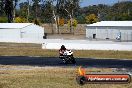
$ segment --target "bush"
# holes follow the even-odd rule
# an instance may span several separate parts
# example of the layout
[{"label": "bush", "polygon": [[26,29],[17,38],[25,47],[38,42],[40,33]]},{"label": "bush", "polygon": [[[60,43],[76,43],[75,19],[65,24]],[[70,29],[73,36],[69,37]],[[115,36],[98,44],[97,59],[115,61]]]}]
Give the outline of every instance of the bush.
[{"label": "bush", "polygon": [[64,18],[60,19],[59,20],[59,26],[64,26],[64,20],[65,22]]},{"label": "bush", "polygon": [[7,23],[8,21],[9,20],[5,17],[0,17],[0,23]]},{"label": "bush", "polygon": [[[77,27],[78,21],[75,19],[72,20],[72,25],[73,27]],[[70,20],[68,20],[68,26],[70,26]]]},{"label": "bush", "polygon": [[18,17],[16,17],[14,21],[16,23],[26,23],[26,21],[27,23],[26,18]]},{"label": "bush", "polygon": [[77,27],[78,21],[75,19],[74,18],[72,25],[74,26],[72,27]]},{"label": "bush", "polygon": [[95,14],[91,14],[85,17],[86,21],[86,22],[90,24],[95,23],[99,20],[97,16]]}]

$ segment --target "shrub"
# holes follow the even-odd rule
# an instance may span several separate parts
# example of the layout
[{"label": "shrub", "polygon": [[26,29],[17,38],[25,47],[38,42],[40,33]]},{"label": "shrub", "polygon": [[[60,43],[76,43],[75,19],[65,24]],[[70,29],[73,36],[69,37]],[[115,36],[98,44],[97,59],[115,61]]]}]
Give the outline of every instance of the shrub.
[{"label": "shrub", "polygon": [[26,18],[18,17],[16,17],[14,21],[16,23],[26,23],[26,21],[27,23]]},{"label": "shrub", "polygon": [[0,17],[0,23],[7,23],[8,21],[9,20],[5,17]]},{"label": "shrub", "polygon": [[[72,25],[71,26],[76,27],[77,27],[78,21],[75,19],[72,20]],[[69,21],[68,19],[68,26],[70,26],[70,19]]]},{"label": "shrub", "polygon": [[59,26],[64,26],[64,20],[65,22],[64,18],[60,19],[59,20]]},{"label": "shrub", "polygon": [[98,18],[95,14],[91,14],[85,17],[87,23],[91,24],[94,23],[98,21]]}]

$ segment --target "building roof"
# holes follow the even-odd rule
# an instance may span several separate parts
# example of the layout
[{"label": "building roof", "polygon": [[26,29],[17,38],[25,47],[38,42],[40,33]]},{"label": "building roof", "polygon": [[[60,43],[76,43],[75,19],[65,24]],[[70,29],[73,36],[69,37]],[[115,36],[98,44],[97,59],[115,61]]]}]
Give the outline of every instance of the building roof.
[{"label": "building roof", "polygon": [[0,23],[0,29],[16,29],[23,28],[27,26],[34,24],[32,23]]},{"label": "building roof", "polygon": [[125,26],[129,27],[130,25],[132,28],[132,21],[103,21],[99,22],[87,25],[87,26],[92,27],[96,27],[100,26],[101,27],[105,26],[110,27],[115,26],[113,27],[117,26],[121,26],[121,27]]}]

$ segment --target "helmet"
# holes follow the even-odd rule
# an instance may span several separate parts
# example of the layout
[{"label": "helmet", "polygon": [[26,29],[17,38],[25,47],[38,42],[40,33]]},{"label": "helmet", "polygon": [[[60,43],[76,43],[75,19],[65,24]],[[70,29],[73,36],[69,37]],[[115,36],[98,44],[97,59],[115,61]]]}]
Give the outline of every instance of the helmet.
[{"label": "helmet", "polygon": [[63,45],[62,44],[61,49],[64,49],[66,47]]}]

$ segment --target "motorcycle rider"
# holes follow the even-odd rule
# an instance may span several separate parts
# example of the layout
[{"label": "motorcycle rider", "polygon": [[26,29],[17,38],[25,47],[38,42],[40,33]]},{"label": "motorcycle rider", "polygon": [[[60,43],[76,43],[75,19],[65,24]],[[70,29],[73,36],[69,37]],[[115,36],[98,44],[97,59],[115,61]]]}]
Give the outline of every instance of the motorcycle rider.
[{"label": "motorcycle rider", "polygon": [[64,51],[67,50],[64,45],[62,45],[59,51],[60,57],[63,56]]},{"label": "motorcycle rider", "polygon": [[62,45],[59,51],[59,56],[60,54],[59,58],[63,60],[63,63],[67,64],[65,63],[71,63],[75,64],[76,62],[73,56],[73,52],[71,50],[65,49],[67,48],[63,45]]}]

